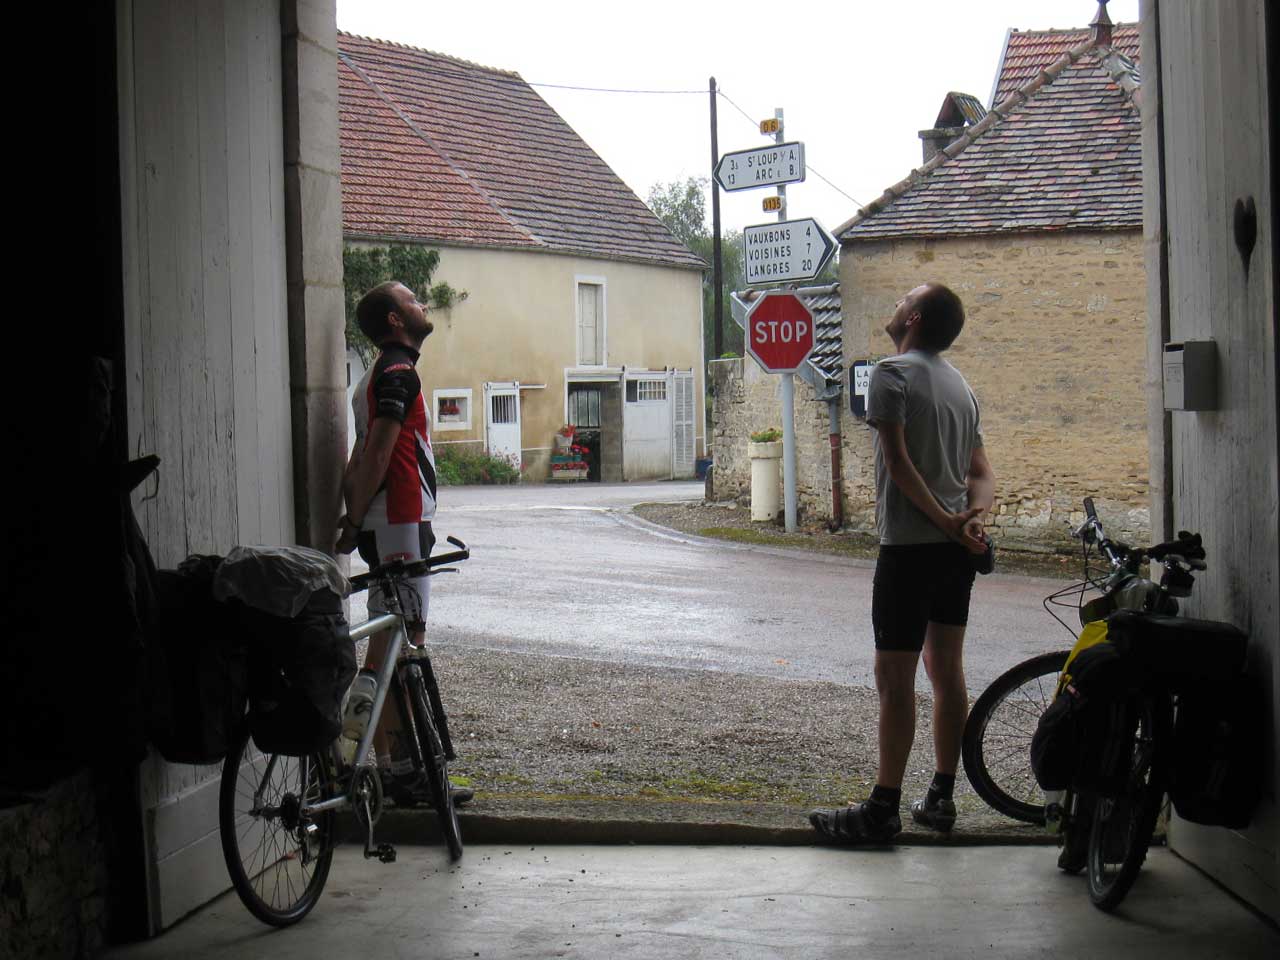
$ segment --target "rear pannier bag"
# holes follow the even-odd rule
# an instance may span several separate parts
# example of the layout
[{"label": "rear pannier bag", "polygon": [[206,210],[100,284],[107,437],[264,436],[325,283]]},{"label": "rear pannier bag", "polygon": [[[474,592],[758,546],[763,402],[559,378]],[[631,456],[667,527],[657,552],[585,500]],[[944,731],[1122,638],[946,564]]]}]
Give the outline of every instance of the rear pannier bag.
[{"label": "rear pannier bag", "polygon": [[330,556],[302,547],[237,547],[232,550],[219,568],[213,591],[233,613],[249,654],[249,726],[255,745],[264,752],[301,755],[324,749],[341,733],[341,704],[356,672],[355,652],[342,609],[342,598],[349,584]]},{"label": "rear pannier bag", "polygon": [[1244,667],[1248,636],[1233,625],[1220,622],[1124,610],[1113,613],[1108,619],[1108,638],[1141,676],[1166,684],[1175,692],[1192,691],[1237,677]]},{"label": "rear pannier bag", "polygon": [[1126,663],[1111,644],[1103,641],[1079,651],[1068,664],[1068,682],[1040,718],[1031,745],[1031,767],[1041,788],[1046,790],[1079,789],[1108,795],[1124,784],[1127,757],[1124,750],[1129,738],[1117,734],[1131,733],[1135,720],[1128,706],[1128,697],[1134,678]]},{"label": "rear pannier bag", "polygon": [[327,590],[316,591],[296,617],[282,618],[228,600],[228,606],[239,607],[238,615],[249,649],[249,728],[257,748],[268,753],[302,755],[322,750],[341,733],[343,699],[356,673],[356,657],[339,597]]},{"label": "rear pannier bag", "polygon": [[156,616],[147,634],[147,723],[150,740],[166,760],[176,763],[211,764],[224,759],[246,711],[248,672],[244,644],[227,609],[213,598],[211,585],[222,557],[194,555],[182,563],[177,570],[160,570],[155,573]]},{"label": "rear pannier bag", "polygon": [[1242,675],[1232,679],[1185,692],[1179,698],[1174,730],[1175,745],[1170,796],[1178,816],[1195,823],[1239,829],[1247,827],[1261,795],[1264,715],[1262,694],[1251,679]]}]

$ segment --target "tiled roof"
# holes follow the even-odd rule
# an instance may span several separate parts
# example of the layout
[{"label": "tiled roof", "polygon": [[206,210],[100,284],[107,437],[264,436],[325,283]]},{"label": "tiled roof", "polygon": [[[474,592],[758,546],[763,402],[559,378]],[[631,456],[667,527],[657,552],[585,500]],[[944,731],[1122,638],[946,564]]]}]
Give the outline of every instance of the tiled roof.
[{"label": "tiled roof", "polygon": [[[815,316],[815,347],[807,362],[823,379],[840,381],[842,374],[842,303],[839,282],[827,285],[800,287],[790,291],[799,295]],[[748,304],[771,290],[757,288],[736,294],[738,298]]]},{"label": "tiled roof", "polygon": [[645,261],[701,269],[706,263],[673,238],[661,222],[573,130],[519,75],[415,48],[339,33],[340,73],[339,99],[344,231],[355,235],[541,249],[598,258]]},{"label": "tiled roof", "polygon": [[1140,129],[1135,63],[1111,49],[1086,43],[1071,50],[1004,101],[944,149],[835,231],[839,240],[932,237],[1075,229],[1124,229],[1142,226],[1142,183]]},{"label": "tiled roof", "polygon": [[[1090,28],[1067,30],[1009,31],[992,90],[991,106],[997,105],[1018,89],[1035,78],[1039,72],[1058,60],[1068,51],[1088,42],[1090,38]],[[1135,62],[1139,61],[1139,24],[1119,23],[1113,25],[1111,47]]]},{"label": "tiled roof", "polygon": [[934,124],[934,128],[940,128],[976,124],[987,114],[986,108],[972,95],[954,91],[947,94]]}]

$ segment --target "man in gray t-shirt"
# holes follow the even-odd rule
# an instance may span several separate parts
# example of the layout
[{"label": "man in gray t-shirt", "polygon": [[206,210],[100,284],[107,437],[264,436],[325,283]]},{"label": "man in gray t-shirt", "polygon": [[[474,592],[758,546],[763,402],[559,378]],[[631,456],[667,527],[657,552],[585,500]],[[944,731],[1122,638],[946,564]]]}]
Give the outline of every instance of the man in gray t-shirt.
[{"label": "man in gray t-shirt", "polygon": [[961,300],[945,286],[930,283],[915,288],[899,301],[886,330],[899,353],[873,368],[867,396],[867,423],[874,429],[878,529],[881,545],[874,581],[872,616],[876,648],[876,679],[880,702],[879,772],[870,799],[848,808],[814,810],[809,820],[822,836],[840,843],[886,842],[900,831],[901,785],[915,730],[915,677],[922,652],[934,695],[935,776],[926,796],[912,804],[913,819],[928,828],[949,832],[956,818],[952,796],[968,702],[961,654],[977,557],[986,554],[988,543],[980,517],[993,505],[994,475],[985,454],[977,400],[961,374],[941,355],[954,341],[965,323]]}]

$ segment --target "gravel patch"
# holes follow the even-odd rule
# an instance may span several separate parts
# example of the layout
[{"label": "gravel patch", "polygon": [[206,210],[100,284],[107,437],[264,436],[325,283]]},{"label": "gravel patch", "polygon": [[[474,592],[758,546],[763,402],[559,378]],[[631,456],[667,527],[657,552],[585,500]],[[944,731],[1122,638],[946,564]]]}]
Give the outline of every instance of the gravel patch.
[{"label": "gravel patch", "polygon": [[[478,650],[447,644],[431,645],[458,758],[450,767],[456,781],[470,784],[478,792],[470,811],[531,816],[617,817],[621,809],[633,817],[797,826],[812,806],[841,804],[865,798],[875,780],[877,703],[873,690],[825,682],[793,681],[707,671],[632,666],[606,662]],[[903,788],[906,802],[924,793],[933,772],[932,747],[928,741],[929,699],[919,698],[919,732]],[[989,810],[962,779],[955,798],[963,820],[957,832],[1027,830]]]}]

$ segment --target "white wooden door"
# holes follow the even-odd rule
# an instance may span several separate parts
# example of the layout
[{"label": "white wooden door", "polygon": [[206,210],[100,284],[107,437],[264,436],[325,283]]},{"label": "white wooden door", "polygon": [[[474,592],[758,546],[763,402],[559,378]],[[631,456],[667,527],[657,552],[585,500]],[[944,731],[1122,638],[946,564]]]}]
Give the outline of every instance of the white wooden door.
[{"label": "white wooden door", "polygon": [[624,383],[623,453],[624,481],[663,479],[671,478],[671,431],[672,425],[667,373],[628,375]]},{"label": "white wooden door", "polygon": [[521,465],[521,421],[518,383],[510,382],[488,382],[484,384],[485,400],[486,451],[490,456],[506,459],[519,469]]}]

